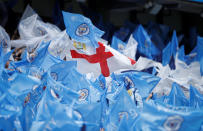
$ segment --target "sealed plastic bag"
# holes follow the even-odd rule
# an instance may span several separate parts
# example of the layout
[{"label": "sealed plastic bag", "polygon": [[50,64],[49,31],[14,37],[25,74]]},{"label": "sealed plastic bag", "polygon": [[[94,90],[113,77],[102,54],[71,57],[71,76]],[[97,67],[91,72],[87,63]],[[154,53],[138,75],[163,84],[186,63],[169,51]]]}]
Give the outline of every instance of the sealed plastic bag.
[{"label": "sealed plastic bag", "polygon": [[155,46],[151,40],[151,39],[148,35],[144,28],[140,25],[139,25],[135,31],[134,30],[133,35],[135,39],[138,43],[138,47],[137,48],[140,53],[150,59],[153,59],[155,55],[156,56],[160,54],[160,53],[159,49]]},{"label": "sealed plastic bag", "polygon": [[4,28],[0,26],[0,43],[3,48],[4,53],[6,53],[10,51],[11,49],[10,37],[9,36],[6,32]]},{"label": "sealed plastic bag", "polygon": [[139,117],[136,122],[134,130],[146,130],[169,131],[185,131],[196,130],[200,130],[202,125],[203,120],[201,119],[203,116],[203,114],[201,110],[185,111],[174,111],[173,109],[169,109],[166,107],[162,105],[152,105],[148,103],[149,104],[145,103],[147,104],[144,104],[144,108],[142,112],[140,113]]}]

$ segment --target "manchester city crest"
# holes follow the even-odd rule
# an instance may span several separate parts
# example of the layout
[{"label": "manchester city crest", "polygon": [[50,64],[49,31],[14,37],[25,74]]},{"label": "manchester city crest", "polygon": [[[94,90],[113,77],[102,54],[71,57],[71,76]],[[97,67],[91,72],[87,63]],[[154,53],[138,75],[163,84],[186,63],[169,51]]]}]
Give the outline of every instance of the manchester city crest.
[{"label": "manchester city crest", "polygon": [[8,48],[8,44],[4,39],[0,42],[2,43],[2,47],[4,48]]},{"label": "manchester city crest", "polygon": [[183,118],[180,116],[175,115],[177,116],[172,116],[168,117],[163,126],[164,126],[164,128],[168,131],[178,131],[180,128],[183,121]]},{"label": "manchester city crest", "polygon": [[46,34],[48,33],[42,28],[40,27],[37,27],[37,31],[36,29],[38,35],[39,34],[41,36],[45,35]]},{"label": "manchester city crest", "polygon": [[134,84],[132,80],[127,76],[124,78],[124,82],[126,86],[126,88],[127,90],[135,86],[134,85]]},{"label": "manchester city crest", "polygon": [[78,92],[80,96],[79,97],[79,101],[83,101],[86,100],[87,96],[88,98],[89,93],[88,89],[82,89],[78,91]]},{"label": "manchester city crest", "polygon": [[144,44],[145,48],[149,48],[149,39],[146,39]]},{"label": "manchester city crest", "polygon": [[50,74],[52,78],[56,81],[58,80],[58,76],[56,72],[51,72]]},{"label": "manchester city crest", "polygon": [[84,24],[79,25],[77,29],[76,30],[76,35],[81,36],[87,35],[89,32],[90,31],[88,25],[86,23],[82,23]]},{"label": "manchester city crest", "polygon": [[125,112],[120,112],[118,113],[119,117],[119,121],[121,121],[125,116],[128,121],[128,119],[129,115],[128,117],[128,112],[123,111]]},{"label": "manchester city crest", "polygon": [[119,42],[118,47],[119,50],[124,50],[125,47],[121,44]]},{"label": "manchester city crest", "polygon": [[30,57],[28,57],[28,61],[31,62],[34,60],[37,55],[37,52],[32,52],[34,53],[30,53],[28,56]]}]

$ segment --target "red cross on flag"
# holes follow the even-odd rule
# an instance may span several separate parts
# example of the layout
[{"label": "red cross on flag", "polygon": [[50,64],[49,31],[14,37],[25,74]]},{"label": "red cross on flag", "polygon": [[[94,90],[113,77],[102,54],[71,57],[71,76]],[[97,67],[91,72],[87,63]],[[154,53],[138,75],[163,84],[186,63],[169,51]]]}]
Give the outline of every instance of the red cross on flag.
[{"label": "red cross on flag", "polygon": [[[134,69],[135,60],[131,59],[126,56],[115,50],[109,46],[100,42],[98,42],[99,47],[95,49],[96,48],[89,48],[84,46],[84,43],[80,43],[76,44],[75,43],[75,41],[73,41],[74,44],[71,45],[75,45],[71,47],[68,54],[68,60],[77,60],[77,70],[81,73],[83,74],[92,73],[94,74],[94,77],[98,77],[101,73],[102,74],[106,77],[107,77],[113,72],[117,70],[124,69]],[[82,44],[84,48],[81,47]],[[77,45],[79,46],[74,46]]]}]

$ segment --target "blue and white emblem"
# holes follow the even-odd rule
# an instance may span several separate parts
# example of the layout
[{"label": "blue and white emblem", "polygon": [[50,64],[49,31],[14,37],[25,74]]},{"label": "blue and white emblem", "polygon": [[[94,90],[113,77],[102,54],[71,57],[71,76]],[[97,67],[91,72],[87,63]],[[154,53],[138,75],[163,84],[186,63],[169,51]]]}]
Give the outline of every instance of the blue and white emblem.
[{"label": "blue and white emblem", "polygon": [[56,81],[58,80],[58,76],[56,72],[51,72],[50,74],[52,78]]},{"label": "blue and white emblem", "polygon": [[79,97],[79,101],[83,101],[86,100],[87,96],[88,98],[89,93],[88,89],[82,89],[78,91],[78,92],[80,96]]},{"label": "blue and white emblem", "polygon": [[46,35],[44,34],[48,34],[47,33],[45,29],[41,27],[37,27],[37,31],[36,29],[38,35],[41,36]]},{"label": "blue and white emblem", "polygon": [[133,82],[127,75],[124,79],[124,80],[126,87],[127,90],[133,87],[134,87],[134,83]]},{"label": "blue and white emblem", "polygon": [[120,42],[118,45],[118,49],[121,51],[123,51],[125,47],[124,48],[124,44],[123,46]]},{"label": "blue and white emblem", "polygon": [[180,128],[183,121],[183,118],[181,116],[175,115],[177,116],[172,116],[168,117],[163,126],[164,126],[164,128],[168,131],[178,131]]},{"label": "blue and white emblem", "polygon": [[5,42],[4,38],[1,42],[2,42],[2,47],[4,48],[8,48],[8,44],[6,40]]},{"label": "blue and white emblem", "polygon": [[84,24],[79,25],[77,29],[76,30],[76,35],[81,36],[87,35],[88,34],[90,30],[87,24],[86,23],[82,23]]},{"label": "blue and white emblem", "polygon": [[125,116],[128,121],[128,116],[129,118],[128,113],[129,112],[124,111],[122,112],[120,112],[118,113],[119,117],[119,121],[121,121],[124,117]]},{"label": "blue and white emblem", "polygon": [[38,54],[37,52],[33,52],[33,53],[28,54],[28,61],[31,62],[33,61]]}]

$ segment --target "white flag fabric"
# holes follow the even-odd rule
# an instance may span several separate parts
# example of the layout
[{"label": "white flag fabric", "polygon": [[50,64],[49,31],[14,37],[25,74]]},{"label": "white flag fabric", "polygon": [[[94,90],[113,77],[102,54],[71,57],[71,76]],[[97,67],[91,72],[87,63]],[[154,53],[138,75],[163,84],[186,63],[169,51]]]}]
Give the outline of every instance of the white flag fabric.
[{"label": "white flag fabric", "polygon": [[77,42],[73,40],[66,44],[69,44],[66,56],[67,61],[68,60],[76,60],[77,62],[77,69],[80,73],[85,74],[89,73],[93,73],[95,78],[102,74],[106,77],[107,77],[113,72],[120,69],[134,69],[134,66],[136,62],[132,59],[120,53],[109,46],[100,42],[98,42],[99,46],[98,48],[94,48],[93,46],[88,46],[84,43]]}]

